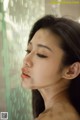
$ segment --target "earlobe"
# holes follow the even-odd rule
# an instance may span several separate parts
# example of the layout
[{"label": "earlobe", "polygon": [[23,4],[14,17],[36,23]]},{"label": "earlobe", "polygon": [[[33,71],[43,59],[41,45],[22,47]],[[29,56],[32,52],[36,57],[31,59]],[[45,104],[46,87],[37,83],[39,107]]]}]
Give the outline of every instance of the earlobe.
[{"label": "earlobe", "polygon": [[63,73],[63,78],[70,80],[76,78],[80,73],[80,62],[76,62],[66,68]]}]

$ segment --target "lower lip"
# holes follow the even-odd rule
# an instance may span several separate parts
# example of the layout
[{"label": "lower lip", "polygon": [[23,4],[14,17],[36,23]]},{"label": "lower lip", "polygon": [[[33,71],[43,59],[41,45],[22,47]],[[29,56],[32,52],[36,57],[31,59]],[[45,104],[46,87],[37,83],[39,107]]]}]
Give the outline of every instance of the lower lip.
[{"label": "lower lip", "polygon": [[21,77],[24,78],[29,78],[31,77],[27,75],[21,74]]}]

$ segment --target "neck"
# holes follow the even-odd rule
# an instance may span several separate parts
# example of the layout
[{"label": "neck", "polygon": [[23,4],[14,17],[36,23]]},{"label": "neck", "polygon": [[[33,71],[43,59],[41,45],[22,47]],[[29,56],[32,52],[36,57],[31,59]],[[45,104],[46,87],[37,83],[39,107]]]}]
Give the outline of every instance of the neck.
[{"label": "neck", "polygon": [[55,84],[57,85],[47,87],[40,89],[39,90],[39,91],[41,94],[44,100],[45,106],[45,110],[46,110],[50,108],[57,103],[60,103],[64,101],[64,102],[68,101],[67,88],[68,87],[64,87],[66,86]]}]

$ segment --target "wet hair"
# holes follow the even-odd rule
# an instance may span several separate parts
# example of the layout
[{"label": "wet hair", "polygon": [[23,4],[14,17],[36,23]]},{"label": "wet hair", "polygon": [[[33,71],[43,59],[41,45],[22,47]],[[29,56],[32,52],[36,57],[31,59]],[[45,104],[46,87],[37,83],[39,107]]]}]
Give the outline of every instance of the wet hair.
[{"label": "wet hair", "polygon": [[[63,62],[64,65],[67,66],[73,64],[75,62],[80,62],[80,24],[72,20],[65,18],[62,17],[58,18],[57,18],[52,15],[47,15],[41,18],[34,24],[32,29],[30,33],[28,43],[30,42],[36,32],[40,29],[45,29],[50,30],[53,35],[55,34],[59,36],[61,40],[61,42],[60,46],[64,52],[65,54]],[[68,92],[71,103],[79,114],[80,114],[80,92],[79,94],[80,90],[80,73],[75,79],[71,80],[68,90]],[[33,114],[34,118],[38,117],[39,114],[45,110],[44,100],[43,99],[39,91],[36,89],[37,90],[32,90],[32,100]]]}]

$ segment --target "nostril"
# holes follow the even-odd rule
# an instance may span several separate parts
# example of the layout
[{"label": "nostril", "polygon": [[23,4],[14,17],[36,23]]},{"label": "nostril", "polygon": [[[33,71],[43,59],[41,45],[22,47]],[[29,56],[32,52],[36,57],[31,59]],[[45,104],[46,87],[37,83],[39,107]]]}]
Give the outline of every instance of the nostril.
[{"label": "nostril", "polygon": [[21,69],[23,73],[28,72],[28,69],[25,67],[24,67]]},{"label": "nostril", "polygon": [[26,68],[22,68],[22,71],[25,72],[26,70]]}]

